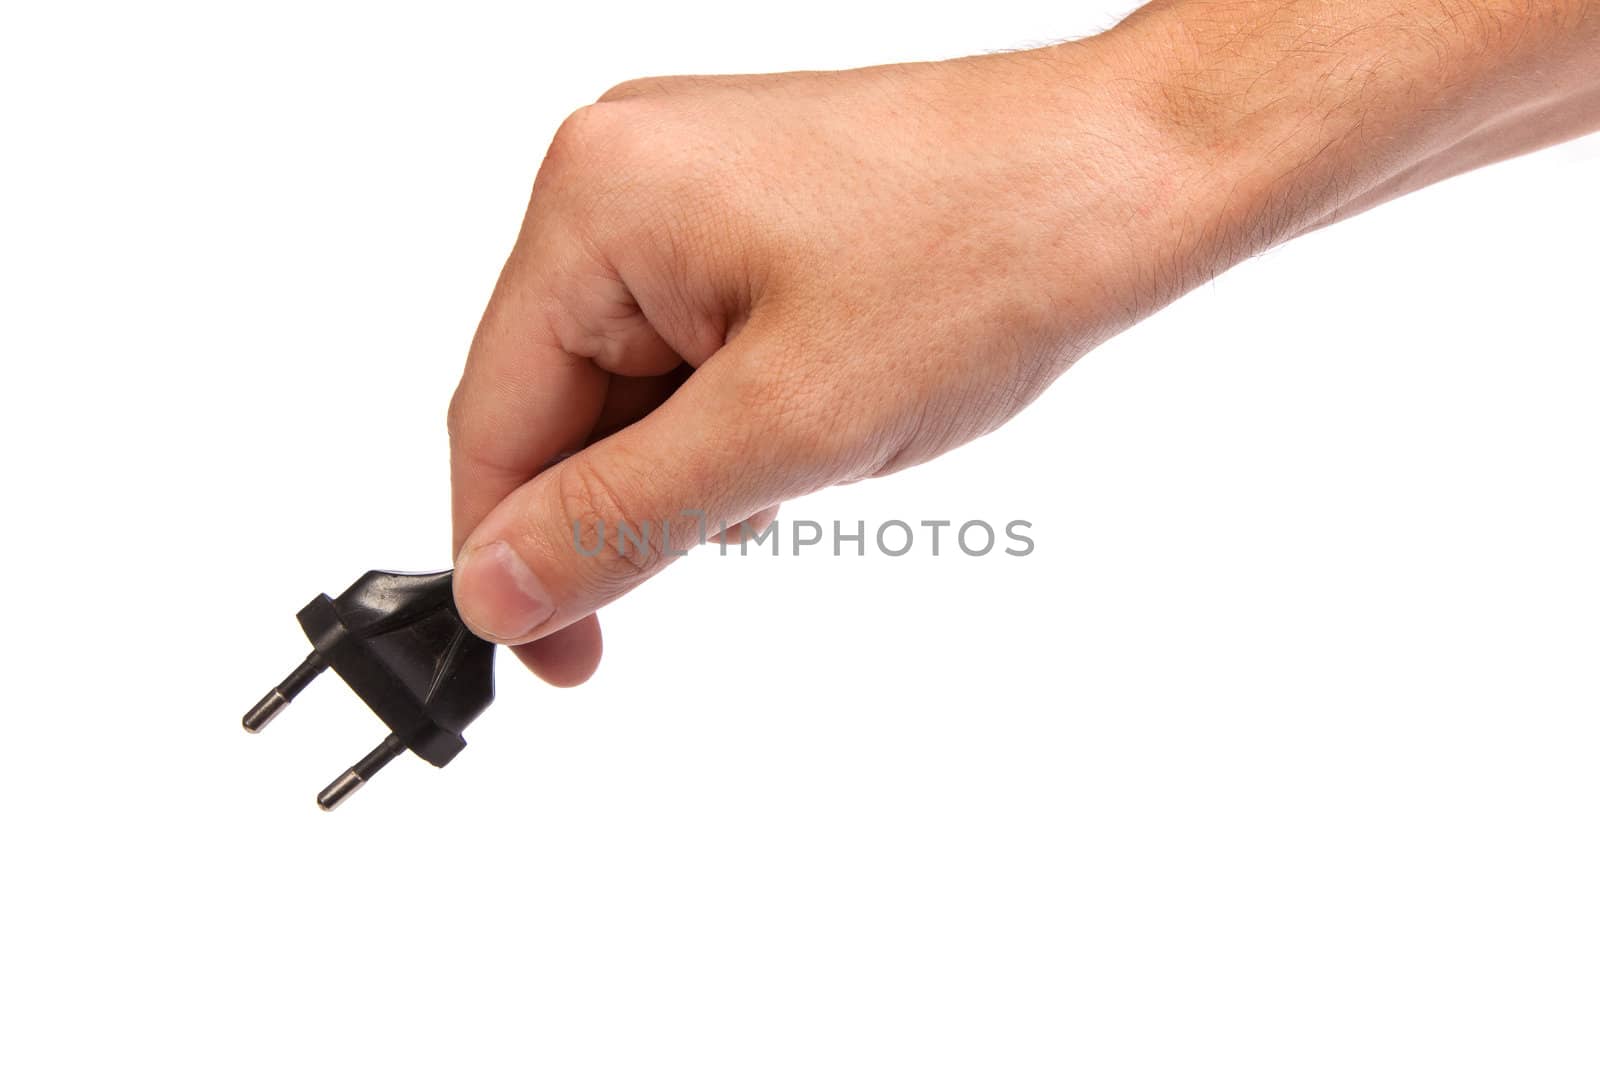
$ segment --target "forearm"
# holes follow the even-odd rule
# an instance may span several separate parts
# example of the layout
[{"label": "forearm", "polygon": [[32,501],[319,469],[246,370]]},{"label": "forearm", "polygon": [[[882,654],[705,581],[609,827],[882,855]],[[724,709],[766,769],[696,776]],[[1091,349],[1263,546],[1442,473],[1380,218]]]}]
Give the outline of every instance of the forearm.
[{"label": "forearm", "polygon": [[1289,237],[1466,170],[1600,129],[1600,0],[1156,0],[1099,40],[1115,66],[1124,71],[1131,97],[1185,164],[1175,169],[1184,184],[1178,200],[1211,217],[1188,232],[1217,269]]}]

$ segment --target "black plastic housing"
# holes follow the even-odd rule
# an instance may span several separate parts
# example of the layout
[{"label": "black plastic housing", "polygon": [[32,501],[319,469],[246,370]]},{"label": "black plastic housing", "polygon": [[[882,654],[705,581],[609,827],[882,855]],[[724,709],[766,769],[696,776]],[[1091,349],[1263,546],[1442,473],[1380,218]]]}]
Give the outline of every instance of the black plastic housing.
[{"label": "black plastic housing", "polygon": [[386,725],[390,732],[371,753],[356,762],[317,796],[319,806],[330,811],[407,748],[434,766],[444,766],[465,747],[464,729],[493,701],[493,646],[468,631],[454,607],[451,571],[417,574],[370,570],[337,597],[316,596],[296,617],[314,648],[302,663],[245,714],[242,724],[252,734],[261,730],[323,671],[331,667]]}]

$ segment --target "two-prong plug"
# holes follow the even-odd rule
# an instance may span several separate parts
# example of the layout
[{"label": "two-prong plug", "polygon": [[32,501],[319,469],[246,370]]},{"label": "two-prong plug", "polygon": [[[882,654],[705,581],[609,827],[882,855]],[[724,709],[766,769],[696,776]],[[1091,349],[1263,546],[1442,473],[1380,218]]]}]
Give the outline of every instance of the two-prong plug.
[{"label": "two-prong plug", "polygon": [[466,745],[462,732],[493,700],[493,645],[467,631],[454,606],[450,571],[416,575],[371,570],[335,599],[319,594],[296,617],[314,647],[303,663],[243,716],[244,729],[257,733],[322,671],[331,667],[389,728],[390,733],[373,751],[349,768],[317,796],[318,806],[330,811],[406,748],[436,766],[444,766]]}]

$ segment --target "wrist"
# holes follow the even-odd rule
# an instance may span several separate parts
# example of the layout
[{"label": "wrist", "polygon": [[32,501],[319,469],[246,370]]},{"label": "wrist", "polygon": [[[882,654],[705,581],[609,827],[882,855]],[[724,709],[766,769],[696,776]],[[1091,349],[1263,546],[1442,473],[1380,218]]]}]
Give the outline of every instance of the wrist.
[{"label": "wrist", "polygon": [[1175,209],[1187,214],[1198,246],[1193,257],[1212,273],[1324,222],[1425,183],[1417,175],[1437,177],[1454,171],[1446,160],[1455,148],[1498,123],[1593,83],[1600,35],[1600,5],[1590,0],[1455,0],[1431,9],[1401,0],[1370,0],[1354,4],[1329,0],[1157,0],[1094,41],[1173,176]]}]

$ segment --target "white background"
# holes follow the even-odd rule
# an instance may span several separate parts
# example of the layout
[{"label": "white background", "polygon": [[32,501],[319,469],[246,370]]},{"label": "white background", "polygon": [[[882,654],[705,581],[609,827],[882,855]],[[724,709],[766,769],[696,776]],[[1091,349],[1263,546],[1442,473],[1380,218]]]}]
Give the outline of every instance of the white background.
[{"label": "white background", "polygon": [[932,465],[796,503],[788,518],[1032,520],[1033,556],[725,560],[702,551],[606,614],[608,659],[589,686],[555,692],[502,660],[499,699],[445,772],[406,756],[333,816],[315,809],[313,793],[380,737],[378,722],[330,675],[259,737],[243,734],[237,717],[305,653],[293,612],[373,566],[420,570],[449,565],[444,405],[551,130],[566,113],[631,75],[857,65],[1039,43],[1110,24],[1114,6],[1000,2],[972,5],[538,4],[16,4],[0,34],[0,282],[5,515],[5,768],[0,773],[0,1057],[11,1063],[334,1064],[1593,1064],[1600,1056],[1600,807],[1599,362],[1594,322],[1600,157],[1592,140],[1452,182],[1249,263],[1090,356],[1006,430]]}]

